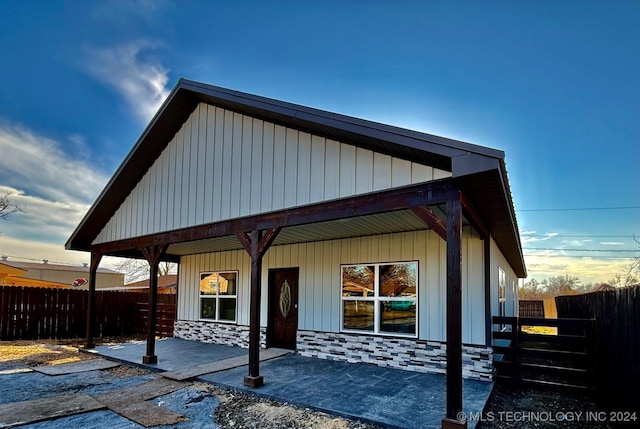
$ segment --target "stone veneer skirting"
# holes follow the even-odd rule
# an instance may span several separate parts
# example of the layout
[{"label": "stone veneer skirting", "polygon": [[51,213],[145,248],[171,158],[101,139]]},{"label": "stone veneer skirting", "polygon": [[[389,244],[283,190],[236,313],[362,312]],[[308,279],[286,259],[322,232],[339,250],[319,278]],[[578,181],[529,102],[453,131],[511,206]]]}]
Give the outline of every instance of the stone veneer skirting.
[{"label": "stone veneer skirting", "polygon": [[[335,333],[308,331],[297,331],[297,353],[303,356],[355,363],[367,363],[385,367],[389,367],[418,372],[446,373],[446,343],[416,339],[358,334]],[[174,337],[183,339],[248,348],[250,327],[223,323],[199,321],[175,321],[174,326]],[[476,345],[463,345],[463,378],[489,381],[493,378],[492,351],[490,346]],[[266,328],[260,328],[261,348],[266,348]]]},{"label": "stone veneer skirting", "polygon": [[[389,367],[419,372],[446,373],[446,343],[414,339],[356,334],[318,332],[312,331],[297,331],[297,352],[303,356],[355,363],[367,363],[385,367]],[[492,380],[492,347],[480,345],[463,345],[463,378],[487,381]]]},{"label": "stone veneer skirting", "polygon": [[[247,348],[249,344],[249,327],[240,325],[202,321],[187,321],[179,320],[174,322],[174,337],[189,340]],[[266,348],[266,328],[260,328],[260,338],[261,348]]]}]

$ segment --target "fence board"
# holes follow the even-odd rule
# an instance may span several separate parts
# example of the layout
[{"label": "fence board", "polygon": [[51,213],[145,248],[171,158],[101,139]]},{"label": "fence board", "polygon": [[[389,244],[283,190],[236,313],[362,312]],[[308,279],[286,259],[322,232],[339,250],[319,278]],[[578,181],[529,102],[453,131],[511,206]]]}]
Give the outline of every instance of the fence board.
[{"label": "fence board", "polygon": [[545,318],[545,311],[544,302],[541,300],[519,300],[519,317],[528,317]]},{"label": "fence board", "polygon": [[601,291],[588,294],[556,297],[556,304],[559,317],[586,317],[596,319],[596,328],[598,336],[597,356],[598,362],[598,395],[603,404],[613,410],[634,410],[640,413],[640,395],[630,395],[626,392],[634,392],[640,384],[640,317],[640,285],[609,291]]},{"label": "fence board", "polygon": [[[88,291],[84,290],[4,286],[0,286],[0,340],[80,338],[86,334],[86,310],[88,302]],[[134,292],[96,291],[96,337],[125,335],[146,333],[148,293]],[[158,296],[158,313],[156,334],[163,337],[172,336],[176,310],[176,295],[163,294]]]},{"label": "fence board", "polygon": [[[493,332],[494,344],[494,363],[496,370],[495,379],[509,382],[543,386],[549,388],[575,390],[586,392],[592,389],[591,379],[595,371],[595,356],[594,345],[595,341],[594,320],[572,319],[555,319],[503,317],[493,316],[493,324],[501,329]],[[537,326],[562,328],[581,332],[577,335],[549,335],[533,334],[523,331],[523,327],[539,327]]]}]

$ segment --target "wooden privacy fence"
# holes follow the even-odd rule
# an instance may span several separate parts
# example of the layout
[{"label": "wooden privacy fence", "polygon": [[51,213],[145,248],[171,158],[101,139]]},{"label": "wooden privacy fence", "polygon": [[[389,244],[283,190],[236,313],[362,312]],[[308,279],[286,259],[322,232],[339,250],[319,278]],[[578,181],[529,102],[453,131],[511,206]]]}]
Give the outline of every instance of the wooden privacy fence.
[{"label": "wooden privacy fence", "polygon": [[545,318],[544,300],[524,300],[522,299],[518,301],[519,305],[519,311],[518,313],[520,317],[532,317]]},{"label": "wooden privacy fence", "polygon": [[624,409],[640,411],[640,397],[637,393],[629,394],[629,392],[636,392],[640,383],[640,284],[632,287],[622,288],[611,291],[602,291],[579,295],[556,297],[556,304],[559,317],[595,318],[598,338],[597,358],[598,362],[598,394],[600,401],[614,410]]},{"label": "wooden privacy fence", "polygon": [[[587,319],[552,319],[516,317],[493,317],[493,323],[499,327],[493,332],[494,344],[494,364],[496,381],[503,381],[533,385],[556,389],[564,389],[591,392],[595,388],[596,372],[596,346],[595,321]],[[549,331],[548,327],[558,329],[558,334],[540,334],[535,331]],[[570,334],[562,333],[564,329],[570,329]]]},{"label": "wooden privacy fence", "polygon": [[[0,340],[15,340],[79,338],[86,335],[86,312],[89,293],[85,290],[0,286]],[[134,292],[96,291],[96,337],[141,334],[146,334],[148,293]],[[157,323],[156,334],[164,337],[173,335],[173,324],[176,312],[176,295],[162,294],[158,296]]]}]

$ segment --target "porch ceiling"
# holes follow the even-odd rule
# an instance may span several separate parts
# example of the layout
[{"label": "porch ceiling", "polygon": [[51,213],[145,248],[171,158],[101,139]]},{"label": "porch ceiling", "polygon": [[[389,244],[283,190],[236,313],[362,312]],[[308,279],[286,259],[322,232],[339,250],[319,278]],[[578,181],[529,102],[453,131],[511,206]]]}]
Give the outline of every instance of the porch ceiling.
[{"label": "porch ceiling", "polygon": [[[337,239],[422,230],[430,229],[410,210],[402,210],[393,212],[322,222],[283,228],[274,242],[272,246]],[[226,236],[175,244],[170,245],[167,251],[167,255],[181,256],[194,254],[244,249],[237,238],[231,234]],[[442,207],[434,206],[432,208],[436,214],[444,220],[446,217]],[[469,225],[468,221],[464,218],[463,225]]]}]

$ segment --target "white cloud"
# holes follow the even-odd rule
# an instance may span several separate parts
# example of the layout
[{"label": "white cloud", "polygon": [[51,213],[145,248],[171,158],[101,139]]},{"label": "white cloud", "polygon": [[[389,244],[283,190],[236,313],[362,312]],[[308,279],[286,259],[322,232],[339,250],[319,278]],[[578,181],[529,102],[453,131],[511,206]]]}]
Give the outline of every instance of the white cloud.
[{"label": "white cloud", "polygon": [[626,243],[622,242],[600,242],[601,245],[611,245],[616,246],[623,245]]},{"label": "white cloud", "polygon": [[139,117],[146,123],[153,117],[170,92],[167,87],[168,79],[168,71],[157,61],[152,57],[143,54],[156,48],[159,44],[144,40],[140,40],[108,48],[94,49],[90,51],[87,69],[94,77],[112,87],[125,98]]},{"label": "white cloud", "polygon": [[[70,136],[68,141],[60,142],[37,134],[23,127],[0,121],[0,173],[0,195],[8,194],[11,202],[23,208],[25,212],[12,214],[9,218],[0,223],[0,253],[13,256],[66,262],[64,244],[87,210],[107,181],[107,176],[87,163],[87,147],[82,136],[76,135]],[[62,149],[63,145],[72,148],[71,153],[66,153]],[[81,263],[86,260],[74,260],[69,262]]]},{"label": "white cloud", "polygon": [[534,234],[537,234],[536,231],[526,231],[521,233],[521,240],[523,244],[536,242],[545,241],[549,240],[559,235],[559,234],[554,232],[546,233],[541,236],[535,237]]},{"label": "white cloud", "polygon": [[58,239],[63,244],[80,221],[88,209],[90,205],[73,201],[54,201],[27,194],[23,191],[11,187],[0,185],[0,195],[8,194],[11,202],[23,208],[23,212],[13,214],[4,222],[0,226],[0,231],[13,237],[33,237],[36,233],[41,239],[54,240]]},{"label": "white cloud", "polygon": [[[36,134],[20,126],[0,122],[0,151],[3,155],[0,159],[0,184],[12,187],[27,195],[36,196],[49,201],[84,203],[92,202],[96,195],[106,182],[107,177],[88,163],[85,156],[64,153],[59,142]],[[75,136],[73,145],[78,146],[80,140]]]},{"label": "white cloud", "polygon": [[576,257],[560,255],[556,254],[540,254],[525,256],[529,278],[535,278],[539,280],[550,277],[568,274],[579,278],[583,284],[607,281],[612,278],[617,274],[626,272],[632,259],[600,259],[596,257]]}]

